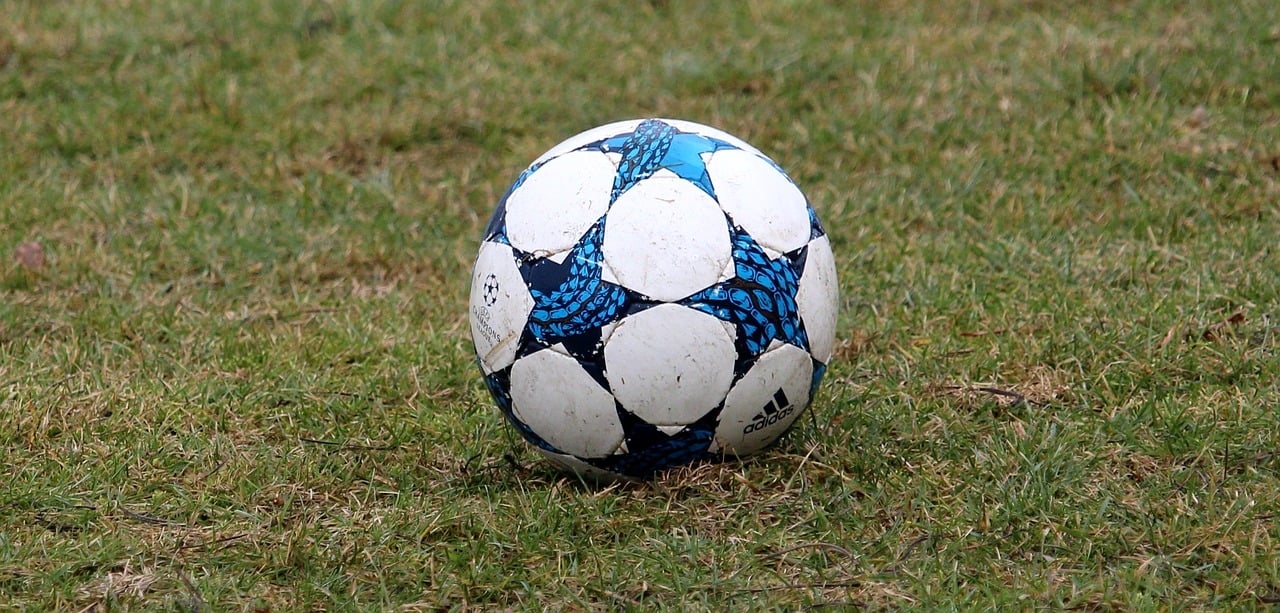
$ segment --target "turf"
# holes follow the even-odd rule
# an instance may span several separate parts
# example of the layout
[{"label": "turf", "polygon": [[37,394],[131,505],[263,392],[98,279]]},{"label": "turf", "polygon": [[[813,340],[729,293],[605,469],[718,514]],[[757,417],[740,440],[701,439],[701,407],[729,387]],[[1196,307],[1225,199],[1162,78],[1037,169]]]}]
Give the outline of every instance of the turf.
[{"label": "turf", "polygon": [[[945,2],[557,3],[342,1],[8,1],[0,21],[0,609],[739,609],[858,605],[895,608],[1249,609],[1280,601],[1280,251],[1280,4],[1273,2]],[[640,485],[589,487],[552,470],[509,433],[491,408],[472,358],[464,301],[479,234],[498,197],[528,161],[563,138],[605,121],[642,116],[680,117],[718,126],[762,148],[793,174],[823,217],[837,254],[842,290],[839,351],[810,414],[780,446],[749,462],[695,466]]]}]

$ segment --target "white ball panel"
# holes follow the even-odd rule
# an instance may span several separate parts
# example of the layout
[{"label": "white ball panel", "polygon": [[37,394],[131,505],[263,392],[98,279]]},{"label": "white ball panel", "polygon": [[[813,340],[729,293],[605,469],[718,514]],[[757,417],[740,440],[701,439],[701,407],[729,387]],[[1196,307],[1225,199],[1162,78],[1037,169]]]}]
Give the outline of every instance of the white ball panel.
[{"label": "white ball panel", "polygon": [[512,367],[510,378],[513,414],[549,444],[564,452],[586,458],[607,456],[614,452],[622,442],[624,434],[618,418],[613,397],[585,372],[574,358],[552,351],[540,351],[520,359]]},{"label": "white ball panel", "polygon": [[760,245],[781,253],[790,252],[803,246],[810,239],[810,223],[807,200],[797,186],[765,159],[747,152],[729,150],[716,152],[707,164],[708,171],[713,180],[719,202],[735,223],[745,229]]},{"label": "white ball panel", "polygon": [[519,272],[513,252],[509,246],[493,242],[484,242],[481,247],[473,272],[470,295],[470,325],[476,353],[486,374],[504,368],[512,363],[518,348],[517,343],[534,304],[532,297]]},{"label": "white ball panel", "polygon": [[669,304],[657,306],[626,318],[617,326],[604,349],[609,384],[622,406],[655,426],[690,424],[720,404],[732,381],[736,351],[733,338],[715,317],[682,306]]},{"label": "white ball panel", "polygon": [[711,448],[711,452],[742,456],[754,454],[772,443],[787,430],[809,403],[809,390],[813,373],[812,359],[807,352],[790,344],[779,344],[762,355],[742,379],[737,382],[727,396]]},{"label": "white ball panel", "polygon": [[657,175],[634,185],[617,199],[609,211],[604,232],[603,256],[621,285],[660,301],[676,301],[715,283],[732,259],[729,233],[723,212],[714,200],[694,184],[670,175]]},{"label": "white ball panel", "polygon": [[598,152],[583,151],[569,153],[551,160],[533,173],[509,196],[506,206],[507,237],[512,246],[527,252],[545,254],[562,252],[574,246],[587,229],[607,211],[609,198],[616,169],[614,163],[606,156]]},{"label": "white ball panel", "polygon": [[797,300],[799,313],[809,339],[811,352],[814,358],[826,364],[833,354],[838,314],[838,284],[835,261],[828,237],[822,236],[810,242],[805,267],[800,279]]}]

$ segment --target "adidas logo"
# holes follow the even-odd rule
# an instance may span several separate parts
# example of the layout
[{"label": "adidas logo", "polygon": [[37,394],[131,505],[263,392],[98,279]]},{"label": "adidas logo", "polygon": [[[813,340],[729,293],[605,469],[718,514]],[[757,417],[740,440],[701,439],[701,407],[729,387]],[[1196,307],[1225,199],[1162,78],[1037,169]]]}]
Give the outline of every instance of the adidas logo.
[{"label": "adidas logo", "polygon": [[775,393],[770,401],[763,406],[761,412],[754,416],[751,423],[746,426],[743,431],[744,435],[761,430],[778,422],[793,413],[795,408],[780,387]]}]

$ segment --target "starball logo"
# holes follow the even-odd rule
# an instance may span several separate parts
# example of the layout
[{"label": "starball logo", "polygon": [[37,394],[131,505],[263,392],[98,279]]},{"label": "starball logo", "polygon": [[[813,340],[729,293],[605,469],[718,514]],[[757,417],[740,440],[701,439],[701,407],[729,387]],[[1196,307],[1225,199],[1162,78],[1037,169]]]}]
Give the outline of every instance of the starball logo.
[{"label": "starball logo", "polygon": [[777,423],[793,413],[795,408],[780,387],[775,393],[770,401],[763,406],[762,411],[754,416],[753,421],[742,430],[744,435],[759,431]]},{"label": "starball logo", "polygon": [[495,305],[498,299],[499,284],[495,274],[491,273],[486,276],[483,285],[483,299],[485,307],[491,307]]},{"label": "starball logo", "polygon": [[483,306],[473,304],[471,308],[476,329],[490,344],[497,344],[501,339],[501,335],[493,328],[491,308],[498,302],[500,289],[498,280],[495,274],[490,273],[483,281],[481,298],[483,302]]}]

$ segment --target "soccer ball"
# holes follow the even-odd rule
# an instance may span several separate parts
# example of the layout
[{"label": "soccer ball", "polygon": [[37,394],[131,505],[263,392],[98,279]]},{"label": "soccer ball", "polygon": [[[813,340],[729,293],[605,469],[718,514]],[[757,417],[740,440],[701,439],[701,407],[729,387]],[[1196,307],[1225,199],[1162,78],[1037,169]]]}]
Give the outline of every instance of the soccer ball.
[{"label": "soccer ball", "polygon": [[523,171],[502,199],[485,232],[473,273],[470,297],[470,321],[477,358],[486,383],[501,413],[530,444],[561,467],[591,478],[647,478],[660,470],[705,459],[747,456],[772,444],[788,429],[813,398],[832,354],[836,322],[837,280],[832,248],[813,208],[792,180],[769,158],[741,140],[707,126],[680,120],[646,119],[609,124],[574,136],[542,155]]}]

